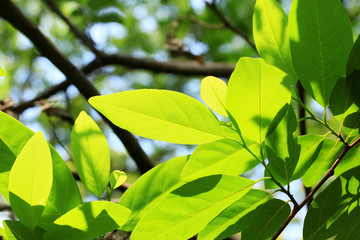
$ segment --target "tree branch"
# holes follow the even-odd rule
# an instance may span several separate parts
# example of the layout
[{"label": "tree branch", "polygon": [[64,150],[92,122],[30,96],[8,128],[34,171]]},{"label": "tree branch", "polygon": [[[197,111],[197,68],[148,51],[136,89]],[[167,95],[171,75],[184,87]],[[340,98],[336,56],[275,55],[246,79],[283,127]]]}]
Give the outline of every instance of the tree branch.
[{"label": "tree branch", "polygon": [[[148,70],[155,73],[168,73],[186,76],[212,76],[229,78],[236,65],[214,62],[202,64],[196,61],[177,61],[173,60],[166,62],[162,62],[145,58],[137,58],[116,54],[111,55],[103,54],[100,56],[82,68],[81,69],[83,73],[87,75],[90,74],[97,69],[105,66],[116,65],[127,67],[133,69],[137,69]],[[46,99],[60,91],[67,89],[71,84],[70,80],[66,80],[52,87],[41,93],[33,99],[19,104],[11,108],[11,110],[19,114],[28,108],[35,106],[38,101]]]},{"label": "tree branch", "polygon": [[205,2],[208,7],[213,10],[213,11],[223,23],[226,27],[235,33],[241,36],[251,47],[252,48],[257,52],[257,50],[255,44],[251,41],[250,40],[247,34],[242,31],[229,22],[226,18],[220,11],[217,7],[216,4],[216,0],[212,0],[212,2]]},{"label": "tree branch", "polygon": [[[97,90],[86,77],[83,72],[76,68],[52,42],[41,33],[37,26],[32,23],[10,0],[2,0],[0,3],[0,16],[6,20],[33,42],[33,43],[43,56],[47,57],[67,78],[71,83],[75,85],[81,94],[87,99],[93,96],[100,95]],[[136,138],[129,132],[123,129],[118,128],[102,115],[101,115],[110,126],[116,135],[120,138],[130,155],[135,161],[141,173],[145,172],[152,168],[154,165],[140,146]]]},{"label": "tree branch", "polygon": [[69,20],[61,11],[57,5],[53,0],[43,0],[53,12],[59,16],[68,26],[70,30],[78,39],[82,41],[84,45],[88,47],[91,51],[97,55],[101,53],[99,51],[95,46],[95,42],[85,34],[79,30],[76,26],[72,24]]}]

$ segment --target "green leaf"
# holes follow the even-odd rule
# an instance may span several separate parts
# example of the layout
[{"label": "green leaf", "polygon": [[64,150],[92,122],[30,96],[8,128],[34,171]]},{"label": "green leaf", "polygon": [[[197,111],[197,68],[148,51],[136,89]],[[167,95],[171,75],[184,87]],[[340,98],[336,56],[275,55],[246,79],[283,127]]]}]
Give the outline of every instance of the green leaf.
[{"label": "green leaf", "polygon": [[336,168],[334,173],[336,176],[340,176],[343,173],[351,169],[359,166],[360,165],[360,161],[358,161],[358,159],[360,155],[360,146],[358,145],[356,145],[356,146],[350,149],[343,158]]},{"label": "green leaf", "polygon": [[198,101],[182,93],[166,90],[146,89],[138,90],[128,91],[102,96],[91,97],[88,102],[116,125],[140,136],[157,140],[185,144],[200,144],[215,141],[224,138],[225,134],[218,121],[211,111],[204,105]]},{"label": "green leaf", "polygon": [[181,181],[180,175],[189,156],[182,156],[170,160],[155,167],[144,174],[133,184],[128,188],[120,199],[119,204],[123,205],[131,210],[131,214],[128,221],[121,229],[127,231],[131,231],[142,217],[154,206],[159,203],[162,198],[171,192],[171,191],[186,183]]},{"label": "green leaf", "polygon": [[319,181],[321,177],[333,164],[336,159],[337,159],[343,148],[343,144],[339,141],[333,141],[335,140],[325,138],[321,145],[321,149],[316,159],[308,169],[304,175],[303,178],[303,182],[306,187],[309,187],[313,185]]},{"label": "green leaf", "polygon": [[24,226],[21,222],[17,221],[15,221],[5,220],[4,222],[3,220],[4,231],[6,235],[4,236],[6,240],[32,240],[32,232]]},{"label": "green leaf", "polygon": [[355,70],[356,70],[360,71],[360,35],[359,35],[353,46],[351,51],[349,57],[347,64],[346,71],[346,76],[350,76],[353,72]]},{"label": "green leaf", "polygon": [[[341,126],[342,126],[346,117],[350,114],[357,111],[360,108],[354,106],[354,102],[360,100],[359,93],[358,95],[360,85],[357,83],[357,79],[355,75],[354,76],[350,76],[346,78],[340,78],[337,83],[332,93],[330,100],[330,106],[331,112],[339,122]],[[353,74],[360,73],[360,72],[357,71]],[[356,96],[355,98],[352,96]]]},{"label": "green leaf", "polygon": [[[53,168],[53,186],[44,210],[40,225],[45,228],[50,223],[71,209],[81,204],[81,198],[80,193],[72,174],[63,160],[53,147],[50,146]],[[1,111],[0,112],[0,134],[0,138],[7,146],[11,150],[15,156],[18,156],[24,146],[27,142],[35,133],[9,115]],[[0,172],[2,183],[7,186],[8,178],[7,168],[8,170],[14,164],[9,162],[8,165],[0,165],[1,169]],[[8,197],[8,190],[3,193],[3,195]]]},{"label": "green leaf", "polygon": [[297,80],[297,76],[293,67],[290,51],[288,29],[288,18],[287,16],[279,4],[274,0],[257,0],[255,5],[253,19],[253,31],[255,43],[260,56],[268,63],[279,68],[291,76],[291,83],[295,84]]},{"label": "green leaf", "polygon": [[44,236],[44,240],[63,239],[69,240],[92,239],[102,234],[109,232],[118,228],[126,222],[130,214],[130,210],[113,202],[101,201],[92,201],[77,207],[71,210],[59,218],[50,226]]},{"label": "green leaf", "polygon": [[8,188],[9,176],[11,168],[16,158],[16,157],[11,150],[4,142],[0,137],[0,160],[1,158],[0,165],[0,191],[1,193],[8,202],[9,200],[9,193]]},{"label": "green leaf", "polygon": [[111,172],[110,177],[110,185],[112,189],[116,189],[117,188],[125,182],[127,178],[127,176],[125,172],[119,170],[115,170]]},{"label": "green leaf", "polygon": [[195,180],[184,185],[173,191],[167,196],[146,215],[142,218],[136,226],[131,236],[132,240],[143,239],[154,240],[171,239],[186,240],[193,236],[206,226],[206,225],[226,208],[245,195],[251,188],[255,182],[251,180],[240,177],[221,175],[214,175]]},{"label": "green leaf", "polygon": [[73,156],[76,167],[82,182],[89,191],[100,198],[102,194],[105,190],[109,181],[110,167],[110,153],[105,136],[102,133],[100,129],[94,121],[83,111],[82,111],[75,122],[71,135]]},{"label": "green leaf", "polygon": [[[218,140],[218,141],[201,145],[197,147],[190,157],[183,170],[181,177],[183,179],[194,179],[210,175],[221,174],[238,176],[251,169],[260,163],[257,159],[253,156],[236,141],[229,139]],[[260,153],[260,145],[256,143],[248,147],[255,153]]]},{"label": "green leaf", "polygon": [[318,0],[314,1],[302,0],[293,0],[289,16],[289,24],[290,46],[294,67],[304,88],[316,101],[324,107],[328,106],[330,96],[338,78],[344,75],[349,54],[353,44],[351,24],[347,12],[341,2],[337,0]]},{"label": "green leaf", "polygon": [[97,22],[106,23],[114,22],[118,23],[122,23],[123,21],[124,16],[119,12],[122,12],[118,9],[110,9],[103,10],[96,13],[92,21],[95,23]]},{"label": "green leaf", "polygon": [[271,172],[276,172],[278,176],[279,176],[287,182],[285,183],[290,183],[290,179],[296,167],[300,154],[300,146],[297,142],[293,135],[297,128],[297,120],[296,115],[292,107],[289,105],[284,109],[287,110],[286,114],[275,129],[271,134],[267,136],[266,141],[266,150],[268,161],[269,161],[268,166]]},{"label": "green leaf", "polygon": [[360,220],[360,210],[358,202],[360,195],[359,189],[360,183],[359,181],[360,177],[360,166],[344,173],[335,180],[313,200],[307,214],[305,219],[303,232],[304,240],[316,239],[317,240],[327,239],[339,234],[344,233],[351,232]]},{"label": "green leaf", "polygon": [[53,172],[51,154],[47,143],[40,131],[31,138],[20,153],[12,167],[9,177],[9,197],[12,208],[14,212],[24,226],[25,226],[32,232],[40,219],[51,190],[53,179]]},{"label": "green leaf", "polygon": [[298,136],[297,139],[298,144],[301,146],[300,157],[293,174],[291,178],[291,180],[295,180],[302,177],[313,163],[318,157],[322,148],[325,137],[321,135],[313,135],[307,134],[309,135]]},{"label": "green leaf", "polygon": [[221,236],[221,239],[224,239],[234,234],[228,230],[232,229],[233,225],[237,223],[242,217],[246,216],[246,214],[253,210],[257,207],[270,199],[271,193],[264,191],[255,189],[251,189],[247,194],[227,208],[208,224],[199,234],[198,239],[201,240],[211,240],[218,239],[217,237]]},{"label": "green leaf", "polygon": [[291,94],[289,90],[289,85],[287,75],[282,71],[277,68],[266,63],[263,59],[241,58],[238,62],[234,71],[230,77],[226,99],[226,108],[232,115],[241,131],[243,136],[259,143],[265,139],[267,129],[275,116],[284,105],[290,102]]},{"label": "green leaf", "polygon": [[4,76],[5,74],[6,76],[6,73],[0,65],[0,77]]},{"label": "green leaf", "polygon": [[227,116],[227,113],[225,107],[225,99],[227,90],[227,86],[225,82],[220,79],[215,77],[210,76],[205,78],[201,81],[201,86],[200,91],[202,100],[214,111],[219,114],[223,116]]},{"label": "green leaf", "polygon": [[242,239],[247,240],[256,240],[269,239],[279,228],[289,215],[291,210],[289,204],[285,202],[278,199],[271,199],[248,214],[238,222],[238,226],[245,225],[245,230],[241,231]]}]

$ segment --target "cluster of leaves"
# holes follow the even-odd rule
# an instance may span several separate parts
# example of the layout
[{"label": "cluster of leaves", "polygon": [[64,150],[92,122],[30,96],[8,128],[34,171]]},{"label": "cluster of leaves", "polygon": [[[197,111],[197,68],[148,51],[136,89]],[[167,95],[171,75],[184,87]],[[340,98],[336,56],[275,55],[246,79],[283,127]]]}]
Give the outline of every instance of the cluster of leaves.
[{"label": "cluster of leaves", "polygon": [[[116,125],[143,137],[180,144],[200,144],[191,155],[178,157],[159,165],[142,176],[124,193],[118,204],[105,201],[96,201],[83,204],[74,179],[61,158],[40,133],[34,133],[4,113],[0,113],[0,128],[1,180],[0,191],[10,203],[19,221],[5,221],[1,233],[5,239],[91,239],[114,229],[132,231],[131,239],[187,239],[197,234],[199,239],[222,239],[240,232],[243,239],[268,239],[281,233],[281,225],[298,212],[334,172],[337,177],[313,199],[304,223],[304,239],[326,239],[334,236],[338,239],[353,239],[358,236],[360,171],[357,163],[360,121],[359,101],[360,39],[354,45],[350,20],[340,0],[320,0],[316,1],[294,0],[288,17],[275,0],[257,0],[253,17],[253,30],[256,46],[261,58],[240,58],[228,84],[214,77],[204,78],[201,85],[201,97],[211,110],[199,101],[179,92],[152,89],[136,90],[90,98],[89,103]],[[83,112],[76,121],[71,136],[75,164],[81,179],[88,190],[100,198],[105,189],[110,200],[112,190],[124,181],[124,173],[116,171],[110,174],[110,160],[106,141],[100,130],[90,117]],[[324,108],[324,119],[319,119],[300,100],[295,85],[298,79],[308,94]],[[329,130],[328,134],[296,136],[298,121],[314,120]],[[303,202],[298,204],[290,191],[290,182],[300,178],[313,190]],[[264,167],[264,178],[255,181],[240,176],[259,164]],[[304,119],[298,119],[292,106],[292,99],[306,109],[308,116]],[[328,106],[338,122],[338,126],[329,126],[326,114]],[[290,198],[287,202],[271,197],[275,191],[282,191]],[[265,190],[253,189],[255,183],[265,180]],[[228,120],[219,121],[214,112]]]}]

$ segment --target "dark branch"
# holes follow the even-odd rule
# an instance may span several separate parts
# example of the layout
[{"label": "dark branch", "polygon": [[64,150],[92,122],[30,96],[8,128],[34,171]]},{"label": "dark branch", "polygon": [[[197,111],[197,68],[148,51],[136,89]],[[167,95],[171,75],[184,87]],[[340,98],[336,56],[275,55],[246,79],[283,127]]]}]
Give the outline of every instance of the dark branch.
[{"label": "dark branch", "polygon": [[66,16],[61,12],[59,8],[54,1],[50,0],[44,0],[44,1],[52,11],[60,17],[68,26],[70,30],[76,37],[82,41],[84,45],[88,47],[91,51],[97,55],[100,54],[98,50],[96,49],[94,41],[72,24]]},{"label": "dark branch", "polygon": [[247,34],[239,29],[229,22],[226,18],[220,11],[217,7],[216,5],[216,1],[214,0],[211,2],[206,2],[206,4],[209,8],[213,10],[213,11],[223,23],[226,27],[235,33],[241,36],[255,51],[256,53],[257,51],[255,44],[249,39],[249,38]]},{"label": "dark branch", "polygon": [[[103,54],[85,66],[81,69],[83,73],[87,75],[99,68],[110,65],[115,65],[124,66],[133,69],[139,69],[148,70],[155,73],[168,73],[189,76],[207,76],[212,75],[212,76],[229,78],[236,65],[212,62],[210,63],[201,64],[195,61],[175,61],[161,62],[150,59],[144,59],[131,57],[118,54],[111,55]],[[33,99],[11,108],[11,110],[19,114],[28,108],[35,106],[38,101],[46,99],[60,91],[67,89],[71,84],[70,80],[66,80],[52,87],[37,96]]]},{"label": "dark branch", "polygon": [[[10,23],[32,41],[41,54],[47,58],[67,77],[68,81],[72,83],[86,99],[100,94],[98,91],[86,77],[84,73],[75,67],[53,43],[41,33],[37,26],[32,23],[10,0],[2,0],[0,3],[0,16],[2,17]],[[142,149],[137,140],[132,134],[125,130],[119,128],[112,124],[109,120],[102,116],[106,122],[110,125],[114,132],[121,140],[131,156],[135,161],[141,173],[143,173],[151,169],[154,165]]]}]

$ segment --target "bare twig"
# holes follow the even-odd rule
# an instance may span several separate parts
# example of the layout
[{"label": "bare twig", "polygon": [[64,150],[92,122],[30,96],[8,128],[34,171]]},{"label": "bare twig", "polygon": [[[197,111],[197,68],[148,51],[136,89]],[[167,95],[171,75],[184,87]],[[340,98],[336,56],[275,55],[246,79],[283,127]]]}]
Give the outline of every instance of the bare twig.
[{"label": "bare twig", "polygon": [[[93,96],[100,95],[98,91],[86,77],[82,71],[76,68],[52,42],[46,37],[42,33],[35,24],[34,24],[20,11],[16,5],[9,0],[2,0],[0,3],[0,16],[6,20],[33,42],[34,46],[39,50],[41,54],[50,60],[67,78],[79,91],[83,96],[87,99]],[[106,118],[100,114],[109,125],[117,136],[118,136],[123,143],[129,154],[135,161],[141,173],[145,172],[152,168],[154,165],[140,146],[136,138],[129,132],[114,125]]]},{"label": "bare twig", "polygon": [[193,15],[187,15],[180,17],[174,21],[179,21],[190,20],[190,21],[195,23],[205,28],[217,30],[220,30],[226,28],[225,24],[212,24],[204,21],[200,19]]},{"label": "bare twig", "polygon": [[43,0],[53,12],[59,16],[68,26],[70,30],[78,39],[82,41],[84,45],[88,47],[94,54],[98,55],[100,54],[99,50],[95,47],[95,43],[92,39],[82,32],[70,22],[68,18],[63,14],[57,5],[53,0]]},{"label": "bare twig", "polygon": [[207,2],[206,0],[206,5],[214,12],[223,23],[226,27],[235,33],[239,35],[253,48],[256,53],[257,51],[255,44],[249,39],[249,38],[247,34],[236,27],[226,19],[226,18],[220,11],[217,7],[216,4],[216,0],[211,1],[213,2]]}]

